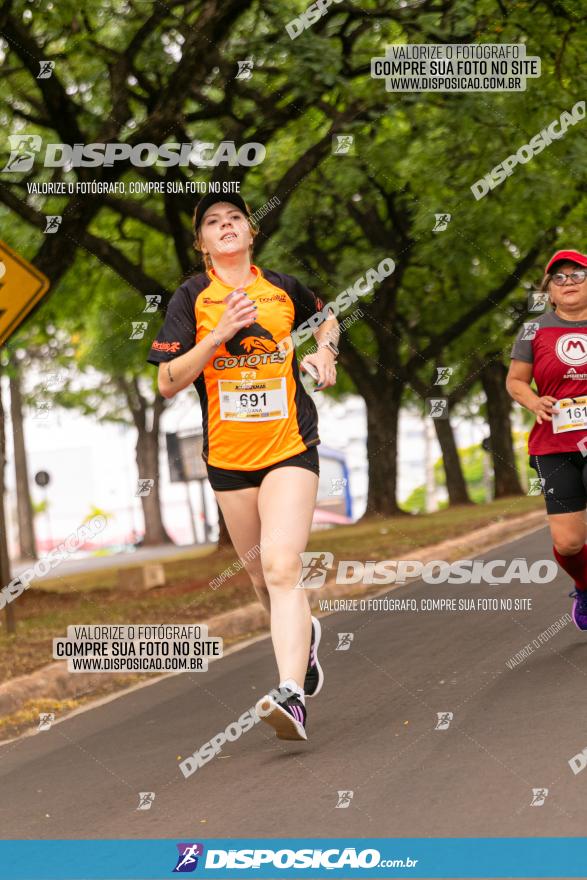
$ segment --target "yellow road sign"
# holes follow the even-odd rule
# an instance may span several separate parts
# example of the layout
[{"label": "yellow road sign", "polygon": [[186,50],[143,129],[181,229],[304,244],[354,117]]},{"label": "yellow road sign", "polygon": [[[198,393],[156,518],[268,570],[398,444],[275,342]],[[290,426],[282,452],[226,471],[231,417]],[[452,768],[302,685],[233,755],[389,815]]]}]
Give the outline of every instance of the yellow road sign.
[{"label": "yellow road sign", "polygon": [[21,324],[25,318],[46,293],[50,285],[49,279],[34,266],[10,248],[4,242],[0,241],[0,345],[4,344]]}]

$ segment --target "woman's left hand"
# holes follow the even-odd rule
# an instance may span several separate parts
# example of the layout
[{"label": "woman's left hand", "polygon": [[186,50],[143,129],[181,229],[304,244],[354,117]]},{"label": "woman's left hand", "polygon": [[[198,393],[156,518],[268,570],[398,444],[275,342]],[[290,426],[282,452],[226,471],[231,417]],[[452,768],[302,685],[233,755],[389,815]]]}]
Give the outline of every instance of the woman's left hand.
[{"label": "woman's left hand", "polygon": [[316,388],[321,390],[327,387],[334,386],[336,382],[336,364],[334,355],[327,347],[322,347],[315,352],[305,356],[301,362],[302,369],[305,363],[310,363],[318,370],[319,378]]}]

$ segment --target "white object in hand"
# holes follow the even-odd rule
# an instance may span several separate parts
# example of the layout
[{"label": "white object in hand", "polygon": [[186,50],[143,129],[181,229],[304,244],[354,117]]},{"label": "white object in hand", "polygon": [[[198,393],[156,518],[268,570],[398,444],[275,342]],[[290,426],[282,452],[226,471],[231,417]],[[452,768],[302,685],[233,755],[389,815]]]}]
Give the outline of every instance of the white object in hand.
[{"label": "white object in hand", "polygon": [[304,363],[303,368],[311,377],[315,382],[319,382],[319,378],[320,380],[318,369],[311,363]]}]

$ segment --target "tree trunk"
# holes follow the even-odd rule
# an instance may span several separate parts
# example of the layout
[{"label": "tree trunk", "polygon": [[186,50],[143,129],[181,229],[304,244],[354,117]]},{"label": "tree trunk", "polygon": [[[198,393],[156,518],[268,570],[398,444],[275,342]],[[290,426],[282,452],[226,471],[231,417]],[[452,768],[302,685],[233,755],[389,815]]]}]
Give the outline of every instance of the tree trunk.
[{"label": "tree trunk", "polygon": [[[4,499],[5,493],[5,474],[6,454],[4,410],[2,396],[1,379],[1,369],[0,372],[0,586],[4,587],[11,581],[10,563],[8,552]],[[16,623],[13,604],[8,602],[5,606],[5,620],[6,630],[9,635],[16,632]]]},{"label": "tree trunk", "polygon": [[150,546],[173,543],[165,528],[162,518],[159,485],[159,429],[150,431],[139,429],[136,446],[136,460],[139,474],[138,489],[143,510],[144,524],[145,528],[143,546]]},{"label": "tree trunk", "polygon": [[433,420],[437,438],[441,448],[448,495],[450,505],[472,504],[468,491],[462,468],[453,430],[450,419],[435,418]]},{"label": "tree trunk", "polygon": [[33,511],[30,492],[26,449],[24,439],[22,398],[20,369],[16,361],[11,359],[10,394],[11,416],[13,436],[16,489],[20,558],[25,559],[37,559],[36,545],[34,529]]},{"label": "tree trunk", "polygon": [[490,432],[490,441],[494,470],[495,498],[524,494],[520,482],[517,470],[510,419],[512,401],[505,388],[506,368],[500,360],[495,359],[487,362],[480,374],[481,381],[487,400],[487,414]]},{"label": "tree trunk", "polygon": [[369,484],[366,510],[364,516],[368,517],[373,515],[390,516],[406,514],[399,506],[397,502],[397,444],[398,426],[403,384],[395,383],[386,389],[386,393],[379,396],[375,394],[363,395],[367,406],[367,451],[369,475]]},{"label": "tree trunk", "polygon": [[[137,493],[141,500],[144,522],[144,533],[143,546],[150,546],[173,543],[164,526],[162,517],[159,482],[160,478],[159,465],[159,451],[160,419],[165,407],[165,399],[156,394],[151,406],[141,391],[138,377],[134,376],[130,378],[120,375],[114,380],[126,399],[137,431],[135,453],[139,477]],[[147,428],[147,417],[150,413],[151,428]]]}]

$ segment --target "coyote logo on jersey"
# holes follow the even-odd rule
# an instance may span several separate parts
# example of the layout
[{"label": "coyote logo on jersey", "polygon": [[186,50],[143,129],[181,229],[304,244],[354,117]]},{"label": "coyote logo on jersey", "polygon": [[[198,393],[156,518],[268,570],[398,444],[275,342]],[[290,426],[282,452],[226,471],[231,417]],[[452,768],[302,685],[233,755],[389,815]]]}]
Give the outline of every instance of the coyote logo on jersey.
[{"label": "coyote logo on jersey", "polygon": [[264,326],[254,322],[251,326],[243,328],[234,335],[231,339],[226,342],[226,347],[231,355],[236,356],[244,354],[267,353],[277,351],[277,344],[271,333]]}]

